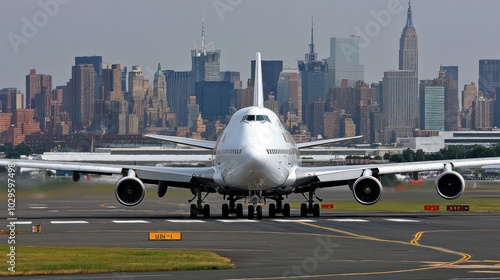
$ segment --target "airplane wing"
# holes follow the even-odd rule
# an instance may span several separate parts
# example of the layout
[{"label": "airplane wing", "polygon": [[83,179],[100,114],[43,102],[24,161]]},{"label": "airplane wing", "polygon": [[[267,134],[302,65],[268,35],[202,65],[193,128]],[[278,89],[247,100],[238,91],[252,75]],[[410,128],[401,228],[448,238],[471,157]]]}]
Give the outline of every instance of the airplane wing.
[{"label": "airplane wing", "polygon": [[152,166],[124,165],[84,163],[65,162],[57,161],[1,159],[0,166],[7,166],[14,163],[16,167],[21,167],[41,169],[70,171],[78,173],[97,174],[105,175],[120,174],[128,177],[132,170],[135,176],[143,182],[155,184],[161,181],[168,182],[170,186],[182,187],[186,187],[193,183],[203,184],[208,186],[213,183],[213,167],[174,167]]},{"label": "airplane wing", "polygon": [[187,145],[197,147],[208,149],[214,149],[215,147],[216,142],[215,141],[211,141],[188,138],[171,136],[160,135],[148,134],[149,135],[144,135],[145,137],[157,139],[170,142]]},{"label": "airplane wing", "polygon": [[295,192],[302,192],[309,191],[311,186],[319,188],[349,185],[352,189],[356,200],[362,204],[369,205],[376,203],[380,197],[382,192],[382,186],[380,182],[380,175],[393,174],[413,174],[425,171],[442,171],[436,181],[437,190],[439,195],[446,199],[454,199],[461,195],[465,187],[465,183],[462,176],[453,170],[454,168],[471,167],[477,167],[491,165],[500,164],[500,158],[487,158],[433,161],[414,162],[404,163],[379,164],[343,166],[321,167],[298,167],[295,173],[296,177],[295,188]]},{"label": "airplane wing", "polygon": [[301,143],[297,143],[298,150],[299,149],[307,148],[311,147],[323,145],[340,142],[356,139],[363,137],[362,134],[361,136],[357,136],[351,137],[341,138],[327,139],[315,141]]}]

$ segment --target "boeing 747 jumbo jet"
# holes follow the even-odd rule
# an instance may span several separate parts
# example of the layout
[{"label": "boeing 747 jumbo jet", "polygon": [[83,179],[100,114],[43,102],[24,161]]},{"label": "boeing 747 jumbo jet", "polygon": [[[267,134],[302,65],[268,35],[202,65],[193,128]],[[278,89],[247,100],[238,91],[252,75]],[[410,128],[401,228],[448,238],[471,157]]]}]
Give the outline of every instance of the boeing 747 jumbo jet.
[{"label": "boeing 747 jumbo jet", "polygon": [[234,114],[217,142],[157,135],[145,135],[148,137],[213,150],[213,165],[209,167],[178,167],[146,166],[61,162],[32,160],[0,160],[0,166],[7,166],[12,163],[17,167],[73,171],[73,180],[78,181],[82,173],[110,175],[120,173],[123,177],[115,184],[115,196],[120,203],[126,206],[135,206],[143,200],[146,190],[144,184],[158,184],[158,197],[163,197],[169,187],[186,188],[190,189],[197,201],[190,208],[190,217],[201,216],[210,217],[210,206],[203,202],[208,194],[215,193],[223,195],[228,202],[222,205],[222,216],[226,217],[233,213],[238,217],[243,217],[243,205],[237,201],[248,197],[251,203],[248,207],[248,218],[262,219],[261,199],[266,198],[276,202],[269,204],[269,216],[273,217],[278,213],[286,217],[290,216],[290,205],[283,202],[284,196],[294,193],[303,193],[307,203],[301,203],[300,216],[320,216],[320,204],[314,204],[316,190],[322,188],[349,185],[356,201],[365,205],[371,205],[377,202],[382,195],[381,174],[410,174],[414,177],[418,177],[418,172],[427,171],[442,171],[436,181],[437,194],[445,199],[455,199],[463,193],[465,186],[464,179],[454,168],[500,164],[500,158],[490,158],[436,161],[390,164],[325,167],[301,167],[300,149],[353,139],[358,137],[323,140],[296,144],[275,113],[263,106],[263,97],[261,63],[261,55],[257,52],[256,59],[254,97],[254,106],[241,109]]}]

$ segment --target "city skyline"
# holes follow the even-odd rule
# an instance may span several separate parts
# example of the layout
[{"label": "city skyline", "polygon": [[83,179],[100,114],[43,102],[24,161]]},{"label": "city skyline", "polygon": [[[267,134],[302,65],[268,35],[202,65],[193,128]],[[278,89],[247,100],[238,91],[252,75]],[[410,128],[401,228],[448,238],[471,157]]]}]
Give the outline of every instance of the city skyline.
[{"label": "city skyline", "polygon": [[[151,79],[159,62],[165,69],[190,70],[190,55],[194,41],[201,42],[201,1],[119,1],[84,1],[43,0],[39,1],[5,1],[1,14],[0,32],[4,39],[0,40],[2,68],[0,82],[1,87],[16,87],[24,93],[24,78],[32,67],[37,69],[37,73],[53,75],[53,86],[66,84],[70,77],[74,56],[101,55],[105,63],[119,63],[125,66],[140,65]],[[262,51],[264,60],[284,60],[283,67],[297,67],[297,61],[307,52],[310,34],[310,16],[314,16],[316,50],[320,60],[328,58],[330,37],[361,34],[361,63],[365,65],[365,81],[369,83],[382,80],[384,71],[398,69],[398,39],[406,19],[407,1],[392,0],[352,1],[275,1],[271,2],[214,0],[205,2],[205,30],[207,42],[215,41],[215,48],[221,50],[221,70],[241,71],[243,85],[250,76],[250,61],[255,51]],[[434,78],[439,70],[439,65],[456,65],[460,67],[459,87],[478,79],[478,60],[500,58],[497,52],[500,39],[485,35],[492,31],[497,19],[493,13],[500,4],[494,1],[456,1],[446,0],[434,1],[421,0],[412,2],[413,20],[419,34],[419,79]],[[463,19],[468,14],[481,14],[473,20],[465,23]],[[35,25],[32,34],[27,34],[30,24]],[[440,11],[447,16],[445,20],[439,18]],[[111,12],[119,6],[120,13]],[[260,13],[257,21],[253,16]]]}]

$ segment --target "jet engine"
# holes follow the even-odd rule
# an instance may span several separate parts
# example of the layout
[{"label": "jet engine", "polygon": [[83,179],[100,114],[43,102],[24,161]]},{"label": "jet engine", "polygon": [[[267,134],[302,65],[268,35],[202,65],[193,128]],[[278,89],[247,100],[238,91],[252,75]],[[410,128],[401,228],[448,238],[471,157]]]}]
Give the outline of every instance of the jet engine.
[{"label": "jet engine", "polygon": [[454,171],[448,171],[443,172],[439,175],[436,181],[436,188],[437,192],[442,198],[452,200],[450,199],[455,199],[459,197],[463,192],[465,188],[465,183],[463,177],[458,173]]},{"label": "jet engine", "polygon": [[376,203],[380,198],[382,194],[382,185],[378,179],[370,175],[368,176],[364,175],[355,181],[352,187],[353,195],[357,202],[364,205],[371,205]]},{"label": "jet engine", "polygon": [[122,178],[116,183],[115,188],[115,195],[118,201],[122,204],[126,206],[134,206],[140,203],[143,199],[145,195],[146,190],[144,185],[141,180],[140,181],[137,177],[127,176]]},{"label": "jet engine", "polygon": [[74,182],[78,182],[81,178],[81,173],[79,172],[74,172],[76,171],[72,172],[72,179]]}]

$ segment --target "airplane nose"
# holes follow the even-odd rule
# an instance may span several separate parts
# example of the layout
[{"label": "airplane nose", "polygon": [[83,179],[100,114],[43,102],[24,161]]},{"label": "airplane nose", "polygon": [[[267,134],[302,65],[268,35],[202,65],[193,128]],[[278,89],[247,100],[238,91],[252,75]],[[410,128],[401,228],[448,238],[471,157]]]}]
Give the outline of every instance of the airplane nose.
[{"label": "airplane nose", "polygon": [[250,144],[250,145],[245,146],[242,151],[242,155],[243,155],[248,164],[250,164],[255,167],[260,168],[261,168],[265,167],[267,160],[267,154],[266,149],[259,145],[254,144]]}]

